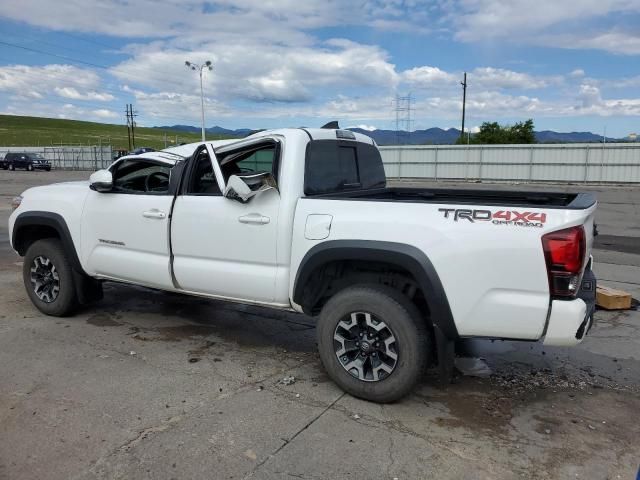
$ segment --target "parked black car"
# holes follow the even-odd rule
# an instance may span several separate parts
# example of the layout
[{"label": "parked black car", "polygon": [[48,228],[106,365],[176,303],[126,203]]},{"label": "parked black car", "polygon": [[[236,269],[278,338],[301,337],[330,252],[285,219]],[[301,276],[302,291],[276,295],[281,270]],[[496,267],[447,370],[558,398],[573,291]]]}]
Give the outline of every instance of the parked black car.
[{"label": "parked black car", "polygon": [[37,170],[42,170],[51,171],[51,163],[40,154],[36,153],[28,153],[22,152],[20,153],[7,153],[4,158],[0,163],[0,166],[5,170],[13,170],[20,168],[30,171]]}]

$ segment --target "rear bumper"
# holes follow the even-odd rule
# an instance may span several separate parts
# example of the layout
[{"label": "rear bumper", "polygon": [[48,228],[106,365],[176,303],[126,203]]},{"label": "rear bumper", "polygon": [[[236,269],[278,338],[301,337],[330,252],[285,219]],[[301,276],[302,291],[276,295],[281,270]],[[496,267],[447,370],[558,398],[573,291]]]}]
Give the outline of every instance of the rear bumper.
[{"label": "rear bumper", "polygon": [[546,334],[543,342],[545,345],[562,346],[571,346],[579,344],[583,339],[590,327],[593,321],[593,314],[589,310],[587,304],[580,298],[573,300],[553,300],[551,304],[551,311],[548,322]]},{"label": "rear bumper", "polygon": [[581,343],[593,324],[593,318],[595,307],[596,278],[590,268],[592,262],[590,259],[587,269],[584,273],[578,297],[572,300],[552,300],[546,333],[543,343],[547,345],[560,346],[572,346]]}]

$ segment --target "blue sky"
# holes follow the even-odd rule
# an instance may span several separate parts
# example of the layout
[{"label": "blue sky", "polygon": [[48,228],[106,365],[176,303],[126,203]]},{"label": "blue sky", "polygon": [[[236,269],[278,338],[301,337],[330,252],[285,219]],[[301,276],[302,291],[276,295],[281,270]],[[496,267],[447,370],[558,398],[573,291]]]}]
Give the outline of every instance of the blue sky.
[{"label": "blue sky", "polygon": [[394,96],[413,96],[412,128],[460,127],[462,73],[468,71],[467,127],[475,128],[485,121],[513,122],[533,118],[538,130],[591,131],[621,137],[640,130],[640,0],[511,1],[485,0],[363,0],[356,2],[332,0],[249,0],[200,2],[192,0],[68,0],[64,2],[25,0],[0,3],[0,112],[123,123],[125,103],[134,103],[140,125],[200,124],[199,76],[185,68],[184,61],[212,61],[215,69],[204,76],[207,126],[266,128],[286,126],[316,126],[337,118],[342,125],[395,129]]}]

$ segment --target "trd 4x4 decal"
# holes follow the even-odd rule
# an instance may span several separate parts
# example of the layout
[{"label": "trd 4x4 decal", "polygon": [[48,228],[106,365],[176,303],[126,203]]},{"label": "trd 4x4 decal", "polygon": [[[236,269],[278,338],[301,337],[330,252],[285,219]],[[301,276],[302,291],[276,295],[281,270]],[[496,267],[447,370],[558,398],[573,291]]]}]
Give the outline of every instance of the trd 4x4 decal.
[{"label": "trd 4x4 decal", "polygon": [[495,212],[488,210],[457,209],[453,208],[441,208],[437,210],[444,213],[444,218],[448,219],[450,218],[455,221],[466,220],[473,223],[477,221],[489,221],[496,225],[511,225],[527,227],[542,227],[546,221],[546,213],[532,212],[523,212],[512,210],[500,210]]}]

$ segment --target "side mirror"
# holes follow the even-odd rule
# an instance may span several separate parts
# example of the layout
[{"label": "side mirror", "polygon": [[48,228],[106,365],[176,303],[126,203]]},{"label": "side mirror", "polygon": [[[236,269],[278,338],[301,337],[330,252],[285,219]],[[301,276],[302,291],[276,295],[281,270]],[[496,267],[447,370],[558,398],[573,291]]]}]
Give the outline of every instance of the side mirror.
[{"label": "side mirror", "polygon": [[113,184],[113,178],[112,174],[109,170],[104,169],[94,172],[90,177],[90,188],[98,192],[108,192],[112,190]]},{"label": "side mirror", "polygon": [[242,203],[248,203],[251,198],[262,192],[276,188],[276,180],[270,172],[263,172],[254,174],[240,175],[230,175],[227,185],[224,191],[224,197],[236,200]]}]

